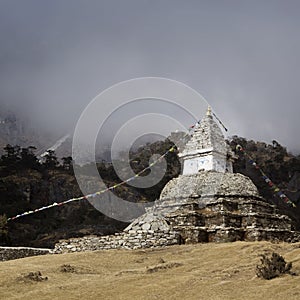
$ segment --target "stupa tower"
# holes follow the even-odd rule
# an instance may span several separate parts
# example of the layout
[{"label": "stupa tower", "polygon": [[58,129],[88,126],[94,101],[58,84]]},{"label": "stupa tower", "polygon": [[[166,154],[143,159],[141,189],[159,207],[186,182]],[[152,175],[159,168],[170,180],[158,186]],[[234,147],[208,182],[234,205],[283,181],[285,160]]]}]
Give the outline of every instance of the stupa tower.
[{"label": "stupa tower", "polygon": [[233,172],[232,163],[234,155],[227,144],[220,128],[213,119],[210,106],[208,107],[206,115],[195,128],[192,137],[186,145],[184,151],[179,155],[183,160],[183,175],[197,174],[200,170],[222,172]]}]

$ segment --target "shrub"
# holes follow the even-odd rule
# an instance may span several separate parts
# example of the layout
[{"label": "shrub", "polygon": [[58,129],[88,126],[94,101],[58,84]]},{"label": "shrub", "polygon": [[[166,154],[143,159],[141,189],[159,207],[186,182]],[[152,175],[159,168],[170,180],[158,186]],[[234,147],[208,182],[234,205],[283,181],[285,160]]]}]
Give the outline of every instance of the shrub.
[{"label": "shrub", "polygon": [[256,275],[260,278],[266,279],[269,280],[277,277],[283,274],[297,275],[295,273],[291,272],[292,264],[291,262],[287,263],[283,257],[277,253],[273,252],[270,258],[265,255],[262,255],[261,262],[261,264],[256,266]]},{"label": "shrub", "polygon": [[34,281],[39,282],[48,280],[48,277],[46,277],[42,276],[41,272],[39,271],[35,272],[30,272],[27,274],[22,274],[22,276],[18,278],[19,280],[26,281]]}]

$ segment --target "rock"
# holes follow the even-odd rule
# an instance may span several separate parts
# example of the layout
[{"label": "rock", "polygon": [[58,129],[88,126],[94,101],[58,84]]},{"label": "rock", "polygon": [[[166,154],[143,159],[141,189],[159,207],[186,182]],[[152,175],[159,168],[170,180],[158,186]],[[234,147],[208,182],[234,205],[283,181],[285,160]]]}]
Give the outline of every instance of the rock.
[{"label": "rock", "polygon": [[150,229],[151,225],[148,223],[146,223],[142,225],[142,229],[146,231]]}]

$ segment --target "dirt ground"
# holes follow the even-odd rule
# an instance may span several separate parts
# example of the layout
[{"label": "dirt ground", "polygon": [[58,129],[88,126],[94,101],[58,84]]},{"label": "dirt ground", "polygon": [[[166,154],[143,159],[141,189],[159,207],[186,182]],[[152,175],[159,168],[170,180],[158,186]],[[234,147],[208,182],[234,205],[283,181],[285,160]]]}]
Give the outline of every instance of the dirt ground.
[{"label": "dirt ground", "polygon": [[277,252],[284,257],[286,261],[293,263],[293,271],[300,274],[300,243],[292,244],[283,243],[273,244],[266,242],[235,242],[235,243],[184,245],[152,250],[118,250],[39,256],[4,262],[0,262],[0,299],[82,299],[146,299],[236,299],[300,299],[300,276],[285,275],[271,280],[265,280],[255,277],[255,267],[260,261],[260,255]]}]

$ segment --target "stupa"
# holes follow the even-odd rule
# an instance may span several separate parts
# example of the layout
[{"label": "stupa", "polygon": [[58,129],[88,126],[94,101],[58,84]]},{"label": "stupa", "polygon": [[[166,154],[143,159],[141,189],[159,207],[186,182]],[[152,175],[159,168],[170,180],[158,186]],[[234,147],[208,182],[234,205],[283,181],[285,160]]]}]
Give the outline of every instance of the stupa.
[{"label": "stupa", "polygon": [[60,242],[56,246],[56,252],[120,248],[132,249],[165,246],[174,244],[206,242],[229,242],[241,240],[248,241],[268,240],[273,241],[294,241],[299,240],[299,233],[292,231],[292,223],[290,217],[278,213],[276,207],[260,196],[256,187],[250,178],[238,173],[233,173],[232,162],[236,157],[227,144],[220,128],[214,120],[209,107],[206,115],[196,127],[190,139],[183,150],[179,155],[183,161],[183,167],[182,174],[168,182],[162,191],[159,200],[141,216],[135,220],[121,233],[109,236],[78,239]]},{"label": "stupa", "polygon": [[177,208],[165,216],[171,226],[179,235],[182,243],[234,241],[239,240],[251,241],[256,240],[289,240],[291,236],[292,224],[291,219],[287,216],[278,214],[276,207],[261,197],[256,187],[250,178],[238,173],[233,173],[232,162],[236,157],[227,144],[220,128],[214,120],[209,107],[206,115],[195,129],[191,138],[183,151],[179,156],[183,159],[183,168],[182,175],[171,180],[164,188],[160,197],[160,206],[165,212],[173,206]]}]

